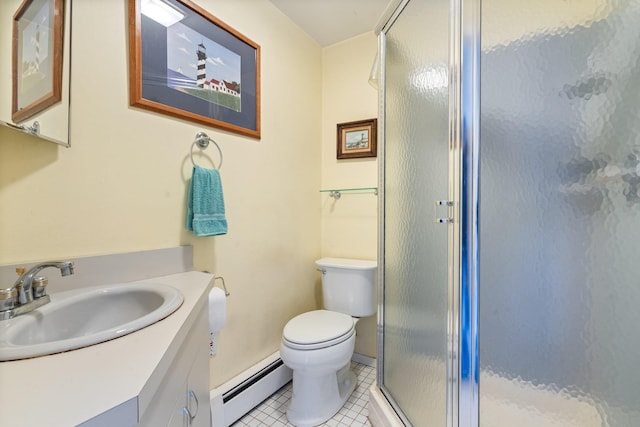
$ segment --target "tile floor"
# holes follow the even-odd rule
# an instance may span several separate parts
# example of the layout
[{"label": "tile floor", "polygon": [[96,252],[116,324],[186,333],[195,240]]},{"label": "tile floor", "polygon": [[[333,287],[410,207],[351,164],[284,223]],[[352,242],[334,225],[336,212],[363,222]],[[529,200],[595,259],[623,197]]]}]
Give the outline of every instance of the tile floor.
[{"label": "tile floor", "polygon": [[[343,408],[331,419],[321,426],[338,427],[344,427],[349,426],[353,427],[370,426],[367,407],[368,399],[368,389],[375,382],[376,368],[352,361],[352,368],[357,377],[358,383],[353,393]],[[234,427],[242,427],[247,426],[251,427],[268,426],[276,427],[291,426],[286,417],[287,404],[292,392],[291,381],[231,426]]]}]

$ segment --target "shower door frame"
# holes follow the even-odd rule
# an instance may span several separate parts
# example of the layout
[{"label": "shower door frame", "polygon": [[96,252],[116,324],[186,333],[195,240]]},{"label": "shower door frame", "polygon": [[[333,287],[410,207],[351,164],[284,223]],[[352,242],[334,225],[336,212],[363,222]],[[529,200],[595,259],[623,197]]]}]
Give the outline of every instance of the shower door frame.
[{"label": "shower door frame", "polygon": [[[454,201],[450,211],[453,221],[448,225],[448,245],[445,249],[448,253],[447,376],[447,427],[479,427],[479,340],[478,327],[479,293],[478,243],[480,116],[480,24],[481,0],[450,0],[449,45],[449,171],[448,200]],[[378,215],[379,220],[378,267],[379,299],[377,322],[377,386],[405,425],[412,425],[384,387],[384,321],[385,233],[385,151],[386,147],[385,118],[386,97],[385,84],[386,34],[410,0],[395,0],[389,4],[376,29],[380,62],[380,85],[378,91],[378,133],[380,137],[378,163],[379,190]],[[431,211],[424,214],[425,221],[430,220]]]}]

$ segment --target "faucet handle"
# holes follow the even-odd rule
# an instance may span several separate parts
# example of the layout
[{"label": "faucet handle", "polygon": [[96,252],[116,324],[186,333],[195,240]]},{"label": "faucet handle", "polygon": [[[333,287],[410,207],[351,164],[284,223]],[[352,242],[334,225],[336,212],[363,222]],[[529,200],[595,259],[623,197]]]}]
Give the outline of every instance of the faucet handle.
[{"label": "faucet handle", "polygon": [[48,286],[48,280],[46,276],[39,276],[33,279],[32,286],[32,290],[33,298],[36,299],[43,297],[47,294],[46,289],[47,284]]},{"label": "faucet handle", "polygon": [[18,293],[15,288],[10,288],[8,289],[0,289],[0,312],[11,310],[14,308],[17,301],[17,297]]}]

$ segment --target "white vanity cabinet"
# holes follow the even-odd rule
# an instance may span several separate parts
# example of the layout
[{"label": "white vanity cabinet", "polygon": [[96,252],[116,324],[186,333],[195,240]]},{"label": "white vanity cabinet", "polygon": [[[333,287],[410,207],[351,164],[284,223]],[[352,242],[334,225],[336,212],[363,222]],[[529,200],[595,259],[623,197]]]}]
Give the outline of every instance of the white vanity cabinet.
[{"label": "white vanity cabinet", "polygon": [[[209,371],[208,293],[211,288],[213,275],[193,271],[138,281],[141,283],[160,283],[175,287],[184,295],[184,301],[180,308],[164,319],[143,329],[113,340],[79,349],[53,355],[0,363],[0,425],[5,426],[158,427],[169,425],[210,427]],[[183,415],[184,408],[188,409],[193,418]],[[38,402],[38,410],[33,410],[33,401]]]},{"label": "white vanity cabinet", "polygon": [[208,316],[207,307],[203,306],[198,314],[195,322],[167,371],[142,418],[139,426],[146,427],[168,426],[173,427],[210,427],[209,376],[209,337],[207,320]]},{"label": "white vanity cabinet", "polygon": [[209,400],[208,375],[202,375],[204,368],[208,368],[208,357],[199,357],[195,360],[186,382],[182,390],[183,395],[174,407],[168,427],[211,427],[211,416]]}]

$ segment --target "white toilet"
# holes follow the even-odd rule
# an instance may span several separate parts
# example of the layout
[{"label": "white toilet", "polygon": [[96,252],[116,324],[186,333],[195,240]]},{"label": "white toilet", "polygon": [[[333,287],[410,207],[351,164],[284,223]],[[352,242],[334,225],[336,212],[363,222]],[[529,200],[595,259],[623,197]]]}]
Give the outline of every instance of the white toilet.
[{"label": "white toilet", "polygon": [[350,362],[354,351],[355,337],[355,326],[359,317],[368,317],[376,313],[376,282],[375,278],[377,263],[373,261],[335,258],[322,258],[315,262],[322,274],[322,285],[325,310],[317,310],[301,314],[290,320],[284,328],[280,352],[284,364],[293,370],[293,393],[287,413],[287,417],[290,423],[298,427],[308,427],[322,424],[340,410],[355,388],[356,384],[356,376],[350,369]]}]

